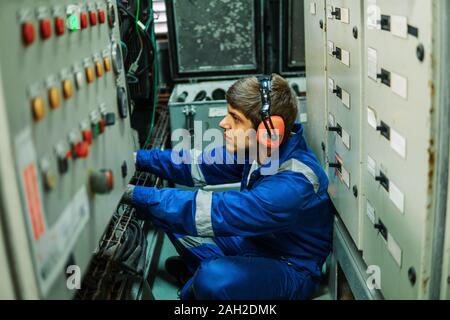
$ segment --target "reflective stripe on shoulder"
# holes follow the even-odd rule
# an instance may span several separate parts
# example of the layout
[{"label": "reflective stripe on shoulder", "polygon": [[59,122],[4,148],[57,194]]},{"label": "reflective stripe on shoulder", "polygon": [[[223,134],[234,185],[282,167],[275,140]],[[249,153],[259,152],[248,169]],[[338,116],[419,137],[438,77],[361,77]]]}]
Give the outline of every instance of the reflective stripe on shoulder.
[{"label": "reflective stripe on shoulder", "polygon": [[302,162],[299,161],[295,159],[291,159],[283,163],[278,171],[279,172],[291,171],[294,172],[303,174],[313,186],[315,193],[316,191],[316,194],[320,187],[319,179],[312,169],[310,168]]},{"label": "reflective stripe on shoulder", "polygon": [[214,237],[214,233],[213,230],[211,217],[212,201],[213,192],[209,192],[201,190],[197,191],[196,200],[195,222],[196,226],[197,234],[200,237]]},{"label": "reflective stripe on shoulder", "polygon": [[201,154],[201,151],[195,149],[191,149],[193,150],[190,150],[191,164],[191,176],[193,180],[195,188],[196,187],[203,187],[207,185],[206,181],[198,163],[198,158]]},{"label": "reflective stripe on shoulder", "polygon": [[198,237],[186,236],[175,240],[178,241],[184,248],[188,249],[192,249],[200,247],[203,245],[218,245],[214,242],[213,238],[204,238]]}]

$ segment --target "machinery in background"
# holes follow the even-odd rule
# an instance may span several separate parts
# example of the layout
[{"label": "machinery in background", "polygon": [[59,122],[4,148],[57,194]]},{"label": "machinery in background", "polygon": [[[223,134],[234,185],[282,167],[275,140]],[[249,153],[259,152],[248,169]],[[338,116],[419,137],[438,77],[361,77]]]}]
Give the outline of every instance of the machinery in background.
[{"label": "machinery in background", "polygon": [[447,203],[449,142],[448,137],[449,100],[445,88],[449,81],[450,73],[445,63],[449,51],[448,32],[448,3],[440,1],[379,1],[311,0],[305,2],[306,55],[308,124],[307,130],[311,145],[330,177],[330,195],[339,214],[336,223],[332,277],[335,284],[340,282],[335,279],[343,275],[357,298],[416,299],[448,299],[448,249],[448,231],[445,239],[445,223]]},{"label": "machinery in background", "polygon": [[[200,151],[207,147],[211,148],[223,143],[223,135],[215,139],[203,137],[205,130],[214,128],[219,129],[219,123],[227,114],[227,103],[224,95],[234,81],[241,77],[259,74],[265,72],[264,59],[270,50],[268,44],[271,40],[264,27],[267,20],[263,10],[269,2],[263,1],[244,0],[231,2],[211,1],[207,4],[202,1],[185,1],[167,2],[172,74],[176,84],[169,101],[171,128],[174,133],[178,129],[184,129],[189,133],[190,139],[177,135],[172,136],[172,147]],[[299,120],[307,122],[305,99],[305,78],[294,77],[289,79],[300,100]],[[297,42],[297,37],[292,37],[290,42],[283,38],[287,47],[302,47],[302,42]],[[287,4],[283,2],[283,8],[291,13]],[[297,59],[290,55],[291,60]],[[302,9],[296,13],[302,13]]]},{"label": "machinery in background", "polygon": [[147,138],[151,135],[157,120],[157,116],[156,111],[158,102],[159,82],[159,70],[158,47],[155,34],[155,21],[157,18],[154,13],[153,8],[153,0],[140,0],[132,1],[118,0],[121,41],[121,45],[124,50],[124,61],[128,86],[131,100],[134,106],[132,117],[132,127],[138,131],[139,137],[139,144],[142,148],[148,142]]},{"label": "machinery in background", "polygon": [[104,232],[131,176],[133,168],[133,151],[138,147],[134,143],[129,117],[130,111],[121,49],[117,7],[114,1],[107,0],[89,1],[53,0],[44,1],[20,0],[16,1],[3,1],[0,5],[0,38],[7,44],[0,52],[0,230],[0,250],[3,278],[5,270],[9,270],[8,283],[1,288],[2,296],[7,289],[7,296],[22,299],[66,299],[74,296],[77,281],[85,274],[93,252]]}]

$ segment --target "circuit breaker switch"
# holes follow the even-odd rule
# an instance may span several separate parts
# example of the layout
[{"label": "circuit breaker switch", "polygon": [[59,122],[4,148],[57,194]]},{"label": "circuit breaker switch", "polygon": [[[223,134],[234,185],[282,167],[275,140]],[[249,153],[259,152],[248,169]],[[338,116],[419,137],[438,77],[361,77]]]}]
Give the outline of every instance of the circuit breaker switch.
[{"label": "circuit breaker switch", "polygon": [[89,155],[89,143],[85,141],[81,141],[81,142],[76,143],[73,148],[75,158],[77,158],[86,159]]},{"label": "circuit breaker switch", "polygon": [[94,82],[94,72],[92,67],[88,66],[86,66],[85,69],[86,78],[88,83],[90,84]]},{"label": "circuit breaker switch", "polygon": [[95,11],[90,11],[89,14],[89,18],[91,26],[96,26],[97,24],[97,15]]},{"label": "circuit breaker switch", "polygon": [[97,172],[95,172],[90,175],[90,183],[91,191],[96,194],[105,194],[109,193],[113,190],[114,186],[114,183],[113,174],[112,170],[100,170]]},{"label": "circuit breaker switch", "polygon": [[92,144],[92,131],[90,129],[86,129],[82,131],[82,133],[83,141],[90,145]]},{"label": "circuit breaker switch", "polygon": [[112,113],[107,113],[105,116],[106,126],[111,126],[115,125],[116,117],[115,113],[111,112]]},{"label": "circuit breaker switch", "polygon": [[98,13],[98,20],[100,24],[104,24],[105,20],[105,12],[103,10],[99,10]]},{"label": "circuit breaker switch", "polygon": [[52,30],[51,21],[48,19],[44,19],[40,21],[40,34],[42,39],[45,40],[50,38],[52,34]]},{"label": "circuit breaker switch", "polygon": [[103,60],[104,64],[104,68],[106,72],[110,72],[111,70],[111,59],[109,57],[105,57]]},{"label": "circuit breaker switch", "polygon": [[30,22],[27,21],[22,24],[22,39],[25,46],[29,46],[30,45],[34,42],[35,38],[35,32],[34,25]]},{"label": "circuit breaker switch", "polygon": [[103,64],[99,61],[98,60],[95,64],[95,66],[96,74],[98,78],[102,77],[104,73]]},{"label": "circuit breaker switch", "polygon": [[51,109],[56,109],[60,107],[61,103],[60,95],[59,90],[55,87],[51,87],[48,91],[48,96],[49,102]]},{"label": "circuit breaker switch", "polygon": [[44,118],[45,114],[45,108],[44,101],[42,97],[36,97],[32,99],[32,108],[33,118],[37,121],[38,121]]},{"label": "circuit breaker switch", "polygon": [[70,99],[73,95],[73,85],[71,80],[67,79],[65,80],[63,80],[62,84],[63,90],[63,94],[65,99]]}]

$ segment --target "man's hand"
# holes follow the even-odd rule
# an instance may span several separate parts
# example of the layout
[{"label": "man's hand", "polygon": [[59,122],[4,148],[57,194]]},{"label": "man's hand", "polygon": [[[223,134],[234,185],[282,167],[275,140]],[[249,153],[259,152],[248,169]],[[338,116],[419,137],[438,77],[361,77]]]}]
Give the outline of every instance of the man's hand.
[{"label": "man's hand", "polygon": [[133,194],[135,186],[128,184],[126,188],[124,193],[122,197],[122,203],[132,206],[133,204]]}]

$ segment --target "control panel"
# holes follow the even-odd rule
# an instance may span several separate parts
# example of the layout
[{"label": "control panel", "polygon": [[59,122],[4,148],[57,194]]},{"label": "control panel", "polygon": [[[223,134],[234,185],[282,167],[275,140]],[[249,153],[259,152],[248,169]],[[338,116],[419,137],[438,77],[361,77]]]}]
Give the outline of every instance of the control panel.
[{"label": "control panel", "polygon": [[16,184],[3,180],[2,201],[16,193],[20,202],[6,201],[4,216],[6,227],[18,234],[21,229],[26,235],[27,242],[10,240],[8,244],[14,253],[12,267],[19,269],[28,264],[32,267],[34,286],[18,280],[18,292],[22,297],[57,298],[71,297],[75,293],[67,282],[71,269],[83,274],[132,174],[134,143],[129,121],[129,108],[119,35],[116,1],[93,0],[89,1],[54,0],[42,1],[21,0],[1,2],[0,7],[0,37],[3,43],[0,52],[0,116],[6,124],[2,129],[2,162],[6,165],[1,169],[15,171]]},{"label": "control panel", "polygon": [[327,23],[327,92],[326,96],[327,102],[327,158],[328,176],[330,181],[329,194],[335,206],[354,241],[357,247],[361,247],[361,236],[360,232],[361,182],[360,178],[361,126],[362,84],[361,78],[362,70],[362,45],[363,41],[362,16],[362,3],[358,1],[329,0],[326,7]]}]

